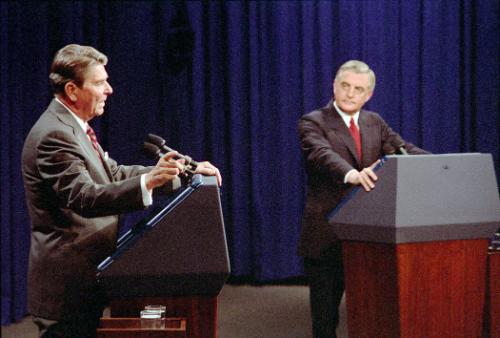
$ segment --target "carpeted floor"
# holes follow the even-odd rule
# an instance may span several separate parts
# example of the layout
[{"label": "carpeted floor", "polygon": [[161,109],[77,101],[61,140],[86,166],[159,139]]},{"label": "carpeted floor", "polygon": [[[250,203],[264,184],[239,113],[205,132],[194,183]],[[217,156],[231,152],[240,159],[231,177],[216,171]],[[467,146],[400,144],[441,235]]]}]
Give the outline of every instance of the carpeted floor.
[{"label": "carpeted floor", "polygon": [[[218,299],[218,332],[219,338],[311,338],[311,324],[308,297],[309,292],[307,286],[275,286],[225,285]],[[30,317],[26,317],[22,322],[2,327],[1,337],[8,338],[37,338],[37,330]],[[347,337],[345,304],[344,300],[341,305],[341,322],[338,331],[339,337]]]}]

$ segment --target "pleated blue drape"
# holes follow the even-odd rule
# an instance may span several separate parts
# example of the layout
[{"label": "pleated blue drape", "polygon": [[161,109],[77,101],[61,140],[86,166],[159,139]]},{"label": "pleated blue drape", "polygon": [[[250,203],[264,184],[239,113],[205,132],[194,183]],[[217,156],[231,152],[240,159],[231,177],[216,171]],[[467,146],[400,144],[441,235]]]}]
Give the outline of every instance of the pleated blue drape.
[{"label": "pleated blue drape", "polygon": [[[332,95],[332,79],[337,68],[348,59],[362,59],[373,68],[377,76],[377,87],[368,108],[378,112],[408,140],[435,153],[477,152],[492,153],[497,171],[500,157],[499,84],[499,2],[493,0],[471,1],[464,0],[380,1],[261,2],[0,2],[1,159],[2,325],[18,320],[26,314],[26,275],[30,236],[30,227],[22,187],[20,156],[24,138],[51,98],[48,82],[49,67],[55,52],[67,43],[91,44],[109,56],[110,62],[107,68],[115,93],[107,102],[105,115],[92,123],[101,142],[114,158],[123,163],[154,163],[142,153],[141,144],[148,132],[163,136],[170,146],[199,160],[208,159],[220,168],[224,177],[222,197],[233,276],[264,283],[303,275],[302,262],[296,254],[304,197],[305,181],[296,128],[297,119],[304,113],[326,104]],[[145,213],[134,213],[124,218],[124,230]]]}]

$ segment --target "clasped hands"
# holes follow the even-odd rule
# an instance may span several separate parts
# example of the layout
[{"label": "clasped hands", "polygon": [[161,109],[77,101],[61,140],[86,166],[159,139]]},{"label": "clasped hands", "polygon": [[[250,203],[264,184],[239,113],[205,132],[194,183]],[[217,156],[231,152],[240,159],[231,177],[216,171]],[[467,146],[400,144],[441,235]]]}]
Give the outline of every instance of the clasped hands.
[{"label": "clasped hands", "polygon": [[354,170],[347,178],[347,183],[354,185],[362,185],[364,189],[368,192],[375,188],[375,183],[378,179],[377,175],[372,170],[382,161],[379,159],[370,166],[365,168],[360,171]]},{"label": "clasped hands", "polygon": [[[168,182],[172,181],[177,177],[184,174],[186,168],[184,159],[174,159],[179,154],[175,151],[167,153],[160,158],[156,165],[146,176],[146,188],[149,190],[162,186]],[[199,162],[197,168],[196,166],[195,174],[201,174],[209,176],[216,176],[219,186],[222,184],[222,178],[219,170],[208,161]]]}]

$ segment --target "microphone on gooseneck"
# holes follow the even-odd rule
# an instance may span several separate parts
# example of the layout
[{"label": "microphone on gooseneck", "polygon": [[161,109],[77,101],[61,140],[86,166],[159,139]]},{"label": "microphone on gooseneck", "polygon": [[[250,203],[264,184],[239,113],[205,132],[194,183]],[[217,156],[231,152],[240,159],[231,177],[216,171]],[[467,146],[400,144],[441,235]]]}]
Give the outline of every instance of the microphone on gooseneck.
[{"label": "microphone on gooseneck", "polygon": [[[165,140],[159,136],[152,134],[148,134],[147,141],[149,143],[157,146],[159,149],[164,151],[165,153],[175,151],[175,150],[167,146]],[[185,160],[185,165],[194,171],[198,165],[198,163],[190,157],[189,156],[178,153],[177,157]]]},{"label": "microphone on gooseneck", "polygon": [[171,148],[168,147],[165,140],[159,136],[152,134],[148,134],[146,143],[147,142],[148,142],[162,149],[167,152],[172,151],[176,151]]},{"label": "microphone on gooseneck", "polygon": [[[165,140],[155,135],[150,134],[147,139],[153,141],[157,143],[155,143],[144,141],[143,146],[144,150],[149,154],[158,159],[164,156],[166,152],[171,152],[175,151],[164,144]],[[177,158],[185,159],[184,166],[184,170],[183,170],[188,177],[192,177],[195,173],[198,162],[194,161],[189,157],[178,153]],[[155,137],[149,137],[153,135]]]},{"label": "microphone on gooseneck", "polygon": [[[156,145],[146,141],[143,143],[143,147],[146,152],[147,153],[153,156],[154,158],[159,159],[165,155],[160,148]],[[195,168],[194,168],[190,166],[184,165],[184,172],[188,177],[192,177],[195,173]]]},{"label": "microphone on gooseneck", "polygon": [[402,155],[409,155],[405,147],[405,144],[401,144],[403,145],[400,145],[399,150]]},{"label": "microphone on gooseneck", "polygon": [[383,146],[383,150],[386,155],[400,154],[404,155],[408,155],[408,153],[405,148],[405,143],[399,136],[395,135],[393,135],[385,142]]},{"label": "microphone on gooseneck", "polygon": [[154,158],[160,158],[165,155],[165,154],[161,152],[160,148],[154,144],[150,143],[145,141],[143,144],[143,147],[147,154],[153,155]]}]

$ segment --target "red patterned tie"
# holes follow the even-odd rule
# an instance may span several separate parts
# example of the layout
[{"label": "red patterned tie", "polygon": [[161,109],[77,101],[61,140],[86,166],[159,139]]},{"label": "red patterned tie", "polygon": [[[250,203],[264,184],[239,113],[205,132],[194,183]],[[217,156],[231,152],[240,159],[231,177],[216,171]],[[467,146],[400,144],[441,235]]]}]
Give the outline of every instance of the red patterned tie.
[{"label": "red patterned tie", "polygon": [[359,160],[361,160],[362,156],[361,149],[361,141],[360,134],[359,130],[356,125],[353,118],[352,117],[350,121],[350,125],[349,129],[352,136],[354,140]]},{"label": "red patterned tie", "polygon": [[99,146],[96,135],[93,129],[92,129],[89,124],[87,131],[87,134],[89,137],[92,143],[93,147],[97,153],[100,159],[101,157],[99,150]]}]

